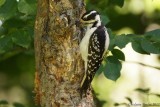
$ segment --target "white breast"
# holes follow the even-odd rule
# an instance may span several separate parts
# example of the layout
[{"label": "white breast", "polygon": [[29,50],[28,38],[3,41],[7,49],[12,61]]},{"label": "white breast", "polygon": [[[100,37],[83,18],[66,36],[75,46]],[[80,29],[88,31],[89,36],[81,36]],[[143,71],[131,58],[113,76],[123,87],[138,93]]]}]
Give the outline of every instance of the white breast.
[{"label": "white breast", "polygon": [[82,40],[80,44],[80,50],[82,57],[82,59],[86,62],[87,62],[88,52],[88,50],[89,40],[91,36],[96,29],[96,26],[95,28],[91,28],[91,29],[88,28],[85,34],[85,35]]}]

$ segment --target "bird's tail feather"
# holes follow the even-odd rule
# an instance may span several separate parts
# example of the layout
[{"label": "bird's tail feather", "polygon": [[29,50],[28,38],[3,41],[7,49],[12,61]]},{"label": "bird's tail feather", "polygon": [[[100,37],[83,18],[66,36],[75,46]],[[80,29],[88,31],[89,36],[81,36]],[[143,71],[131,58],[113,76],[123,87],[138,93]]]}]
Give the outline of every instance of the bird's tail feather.
[{"label": "bird's tail feather", "polygon": [[91,83],[92,79],[85,74],[81,83],[81,90],[80,88],[81,98],[82,96],[87,94],[87,90],[90,89],[91,85]]}]

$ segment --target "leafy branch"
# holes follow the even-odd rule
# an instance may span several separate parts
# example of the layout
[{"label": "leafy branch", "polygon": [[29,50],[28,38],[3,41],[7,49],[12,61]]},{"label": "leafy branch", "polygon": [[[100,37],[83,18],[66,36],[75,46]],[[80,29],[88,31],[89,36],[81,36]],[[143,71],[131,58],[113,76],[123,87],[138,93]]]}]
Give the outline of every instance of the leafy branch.
[{"label": "leafy branch", "polygon": [[24,52],[29,50],[33,50],[34,26],[35,17],[36,13],[36,9],[37,1],[35,0],[18,0],[20,1],[14,0],[3,0],[3,2],[0,2],[0,21],[2,21],[2,26],[0,26],[0,61],[4,60],[19,53]]},{"label": "leafy branch", "polygon": [[[131,43],[132,45],[133,50],[137,52],[137,53],[149,55],[152,54],[160,54],[160,38],[159,40],[160,33],[160,29],[152,30],[154,31],[146,32],[146,33],[142,35],[131,34],[127,34],[117,35],[111,33],[113,32],[109,29],[108,31],[110,36],[110,43],[109,50],[111,51],[111,55],[108,56],[104,61],[100,70],[102,70],[106,78],[116,81],[120,76],[120,71],[122,67],[121,61],[125,61],[125,56],[123,52],[120,50],[115,48],[117,47],[121,49],[125,47],[128,43]],[[152,66],[146,65],[142,63],[138,63],[145,66],[154,67]],[[159,69],[159,67],[155,67],[153,68]]]}]

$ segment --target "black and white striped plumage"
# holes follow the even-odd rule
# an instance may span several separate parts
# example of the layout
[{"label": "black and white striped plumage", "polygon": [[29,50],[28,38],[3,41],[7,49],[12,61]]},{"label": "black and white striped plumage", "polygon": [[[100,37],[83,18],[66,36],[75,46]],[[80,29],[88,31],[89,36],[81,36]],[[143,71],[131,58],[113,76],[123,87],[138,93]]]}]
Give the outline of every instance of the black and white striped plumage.
[{"label": "black and white striped plumage", "polygon": [[84,13],[81,19],[81,22],[88,27],[87,28],[85,35],[82,40],[80,44],[80,51],[83,59],[85,63],[85,75],[81,83],[81,92],[86,94],[87,89],[89,88],[92,81],[96,72],[99,68],[103,59],[103,56],[106,51],[107,51],[109,44],[109,36],[107,30],[104,25],[102,25],[100,18],[100,16],[98,12],[94,10],[90,11],[89,11],[85,13]]}]

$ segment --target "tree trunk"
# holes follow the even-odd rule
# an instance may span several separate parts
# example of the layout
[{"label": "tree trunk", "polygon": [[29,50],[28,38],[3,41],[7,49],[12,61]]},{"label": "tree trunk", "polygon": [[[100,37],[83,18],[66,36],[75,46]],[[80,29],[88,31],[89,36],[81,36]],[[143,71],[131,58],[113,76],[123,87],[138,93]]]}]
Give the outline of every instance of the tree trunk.
[{"label": "tree trunk", "polygon": [[35,41],[36,73],[35,82],[36,100],[38,104],[42,107],[92,107],[94,106],[92,94],[84,98],[81,98],[79,93],[80,83],[83,77],[84,73],[84,66],[83,62],[79,53],[79,41],[82,33],[77,22],[80,18],[81,14],[84,9],[83,0],[38,0],[38,7],[36,20],[35,25]]}]

